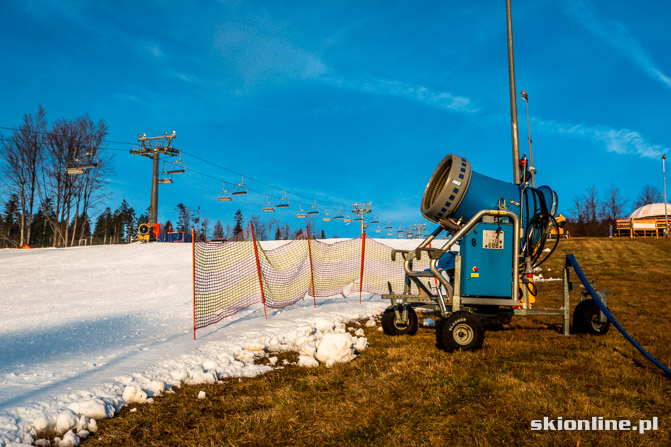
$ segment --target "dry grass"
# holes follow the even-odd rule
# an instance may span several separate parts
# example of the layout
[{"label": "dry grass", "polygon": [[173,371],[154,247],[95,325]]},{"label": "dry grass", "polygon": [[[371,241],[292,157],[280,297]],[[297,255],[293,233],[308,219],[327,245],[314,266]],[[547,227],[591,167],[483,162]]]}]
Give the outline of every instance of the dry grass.
[{"label": "dry grass", "polygon": [[[82,446],[130,446],[331,445],[344,446],[373,445],[404,446],[425,445],[642,446],[671,446],[671,381],[633,349],[613,328],[603,337],[580,335],[562,337],[559,317],[530,319],[516,318],[504,331],[488,331],[483,349],[477,352],[448,354],[436,349],[434,330],[422,327],[414,337],[387,337],[375,328],[364,328],[371,347],[353,362],[331,368],[310,369],[289,367],[252,379],[237,380],[209,386],[185,387],[131,413],[126,407],[118,418],[100,422],[100,430]],[[576,239],[561,243],[557,253],[544,266],[544,277],[559,277],[564,253],[574,253],[589,278],[598,278],[598,286],[609,290],[609,306],[624,326],[649,351],[667,365],[671,363],[671,298],[668,274],[671,267],[671,241],[657,240]],[[640,419],[659,418],[659,431],[642,434],[630,432],[531,432],[530,421],[543,418],[586,419],[593,417]],[[537,306],[557,307],[561,300],[561,282],[540,283]],[[207,392],[207,400],[195,398],[201,389]]]}]

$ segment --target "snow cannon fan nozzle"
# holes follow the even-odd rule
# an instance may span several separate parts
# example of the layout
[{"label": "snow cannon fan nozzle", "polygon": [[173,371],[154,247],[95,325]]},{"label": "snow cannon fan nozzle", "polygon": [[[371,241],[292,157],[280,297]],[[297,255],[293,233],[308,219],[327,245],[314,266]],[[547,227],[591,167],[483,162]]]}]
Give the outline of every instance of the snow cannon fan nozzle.
[{"label": "snow cannon fan nozzle", "polygon": [[[424,217],[434,223],[447,218],[468,220],[483,209],[497,210],[504,199],[506,209],[520,216],[520,208],[521,186],[498,180],[478,173],[472,170],[470,163],[466,158],[453,154],[449,154],[439,163],[427,185],[421,203],[421,212]],[[555,215],[557,206],[556,195],[549,187],[545,186],[535,189],[543,199],[544,204],[549,214]]]}]

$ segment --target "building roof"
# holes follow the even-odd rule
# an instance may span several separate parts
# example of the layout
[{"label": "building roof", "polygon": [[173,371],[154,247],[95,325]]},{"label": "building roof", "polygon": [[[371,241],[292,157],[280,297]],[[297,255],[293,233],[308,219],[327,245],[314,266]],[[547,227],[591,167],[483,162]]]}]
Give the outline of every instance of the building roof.
[{"label": "building roof", "polygon": [[[654,203],[652,204],[647,204],[635,210],[630,216],[631,219],[641,219],[643,218],[663,216],[665,215],[664,209],[665,203]],[[671,204],[666,204],[667,215],[671,216]]]}]

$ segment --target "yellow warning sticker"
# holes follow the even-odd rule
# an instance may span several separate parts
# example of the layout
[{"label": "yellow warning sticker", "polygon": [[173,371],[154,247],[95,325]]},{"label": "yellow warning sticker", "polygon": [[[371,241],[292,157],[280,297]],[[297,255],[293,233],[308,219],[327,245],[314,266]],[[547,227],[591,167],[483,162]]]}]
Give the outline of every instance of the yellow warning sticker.
[{"label": "yellow warning sticker", "polygon": [[479,277],[479,273],[475,272],[472,272],[471,275],[471,277]]}]

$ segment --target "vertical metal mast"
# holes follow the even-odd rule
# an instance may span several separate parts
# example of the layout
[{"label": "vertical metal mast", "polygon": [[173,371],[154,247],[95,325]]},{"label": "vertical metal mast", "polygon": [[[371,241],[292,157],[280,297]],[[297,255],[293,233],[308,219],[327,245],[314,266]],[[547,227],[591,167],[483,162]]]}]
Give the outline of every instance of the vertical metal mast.
[{"label": "vertical metal mast", "polygon": [[513,150],[513,164],[514,184],[521,184],[520,177],[519,161],[520,157],[519,144],[518,125],[516,96],[513,42],[511,8],[511,0],[506,0],[507,34],[508,57],[509,73],[510,95],[511,119],[512,142]]},{"label": "vertical metal mast", "polygon": [[669,232],[669,224],[667,208],[666,182],[665,171],[665,166],[666,154],[662,155],[663,177],[664,199],[665,224],[665,237],[668,238],[670,237]]},{"label": "vertical metal mast", "polygon": [[179,150],[172,147],[171,142],[176,137],[176,133],[173,129],[172,134],[164,133],[164,136],[152,137],[147,137],[146,134],[138,134],[138,140],[142,145],[135,148],[129,152],[135,155],[140,155],[153,159],[153,169],[149,216],[149,223],[153,224],[157,223],[158,202],[158,175],[159,155],[164,154],[170,156],[175,156],[181,153]]}]

